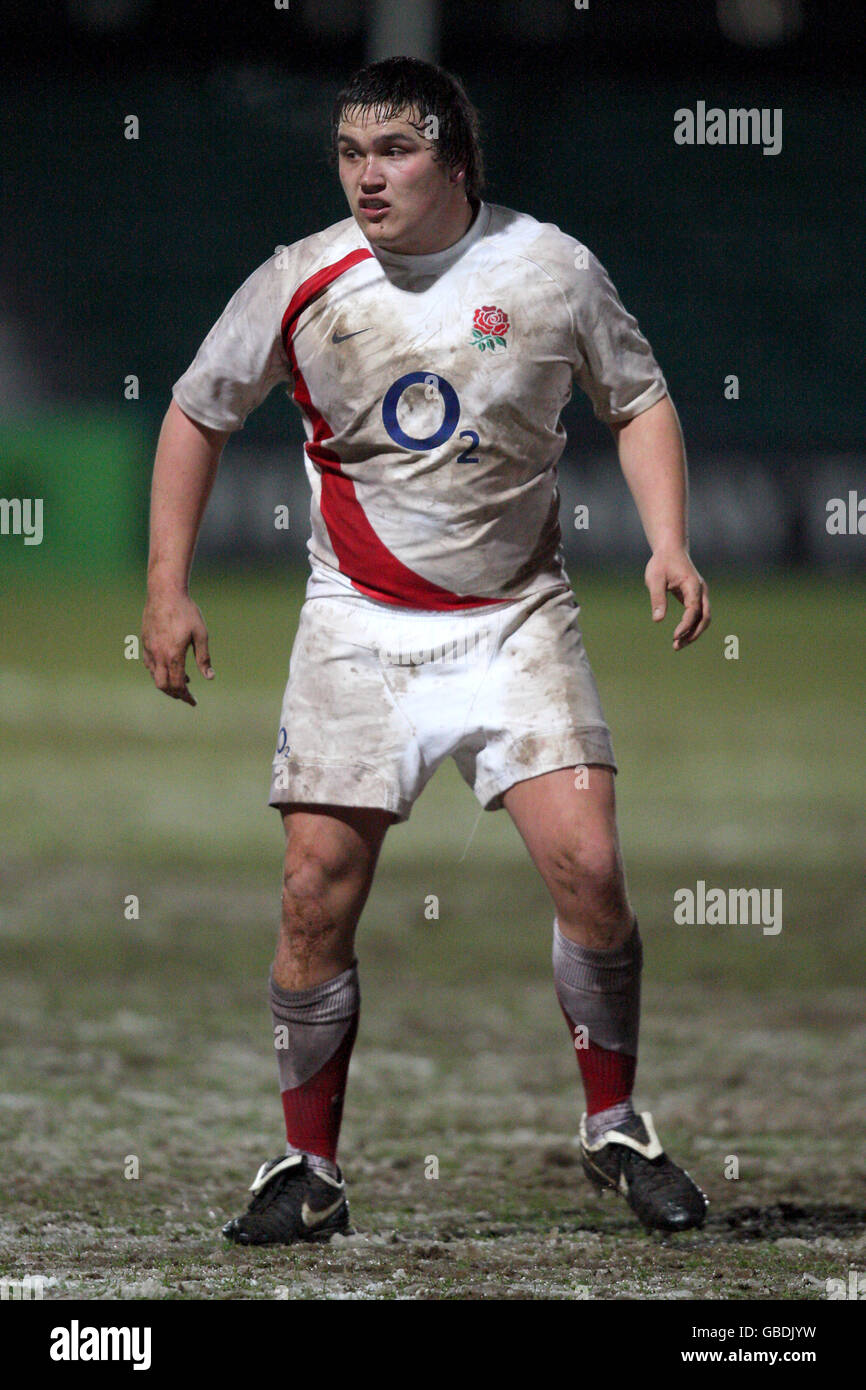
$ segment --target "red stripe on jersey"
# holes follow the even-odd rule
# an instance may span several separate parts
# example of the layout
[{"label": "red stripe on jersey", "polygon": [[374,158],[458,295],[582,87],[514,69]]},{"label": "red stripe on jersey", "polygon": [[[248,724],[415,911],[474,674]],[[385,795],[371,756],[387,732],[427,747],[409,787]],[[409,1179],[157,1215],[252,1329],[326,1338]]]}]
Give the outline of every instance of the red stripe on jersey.
[{"label": "red stripe on jersey", "polygon": [[317,272],[302,283],[294,293],[282,319],[281,332],[288,353],[289,349],[288,337],[293,334],[297,319],[301,312],[321,294],[332,282],[346,271],[364,260],[373,258],[373,252],[360,249],[350,253],[339,261]]},{"label": "red stripe on jersey", "polygon": [[357,498],[354,481],[343,472],[339,455],[325,447],[325,441],[333,436],[334,431],[312,401],[308,387],[296,359],[293,338],[299,315],[335,280],[354,265],[373,256],[372,252],[356,250],[332,265],[323,268],[300,285],[293,295],[282,321],[282,335],[295,382],[294,400],[305,412],[313,427],[313,440],[305,445],[305,450],[321,475],[320,508],[341,572],[346,573],[357,590],[379,601],[415,608],[441,611],[488,606],[502,600],[456,594],[423,578],[403,564],[385,545],[375,532]]}]

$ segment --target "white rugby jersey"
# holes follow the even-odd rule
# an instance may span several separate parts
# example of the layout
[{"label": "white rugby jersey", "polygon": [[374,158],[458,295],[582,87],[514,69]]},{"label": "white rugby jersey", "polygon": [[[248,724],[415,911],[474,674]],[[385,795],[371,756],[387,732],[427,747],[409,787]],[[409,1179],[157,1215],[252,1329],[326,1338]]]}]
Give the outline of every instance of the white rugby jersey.
[{"label": "white rugby jersey", "polygon": [[379,601],[426,610],[463,609],[510,600],[563,580],[555,469],[567,439],[559,418],[577,380],[605,424],[627,421],[661,399],[668,389],[651,350],[599,262],[579,241],[531,216],[482,202],[466,235],[443,252],[404,256],[372,246],[352,216],[275,253],[238,289],[172,393],[190,418],[218,430],[237,430],[276,384],[284,383],[304,415],[305,463],[312,490],[310,554],[314,593],[357,592]]}]

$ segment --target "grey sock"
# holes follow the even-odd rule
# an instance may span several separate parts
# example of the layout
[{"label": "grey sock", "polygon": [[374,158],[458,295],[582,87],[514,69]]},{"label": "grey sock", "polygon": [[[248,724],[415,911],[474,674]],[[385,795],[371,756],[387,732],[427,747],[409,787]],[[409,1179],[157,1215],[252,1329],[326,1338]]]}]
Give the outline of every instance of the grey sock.
[{"label": "grey sock", "polygon": [[602,1048],[637,1056],[642,958],[642,947],[637,921],[630,937],[619,947],[609,950],[591,949],[579,945],[566,938],[554,920],[553,959],[554,980],[557,997],[564,1012],[573,1025],[584,1025],[592,1042]]},{"label": "grey sock", "polygon": [[296,1148],[287,1142],[286,1147],[286,1155],[303,1154],[307,1157],[310,1167],[326,1174],[335,1180],[339,1179],[339,1171],[336,1163],[322,1156],[310,1153]]},{"label": "grey sock", "polygon": [[636,1117],[631,1097],[591,1116],[587,1116],[585,1123],[587,1137],[590,1144],[597,1142],[607,1130],[618,1128]]},{"label": "grey sock", "polygon": [[[360,993],[357,964],[355,960],[348,969],[331,980],[307,989],[295,991],[285,990],[276,984],[272,970],[268,981],[281,1093],[294,1091],[321,1071],[345,1041],[351,1051],[360,1008]],[[299,1149],[289,1142],[286,1153],[306,1153],[311,1165],[337,1178],[337,1163],[322,1155]]]}]

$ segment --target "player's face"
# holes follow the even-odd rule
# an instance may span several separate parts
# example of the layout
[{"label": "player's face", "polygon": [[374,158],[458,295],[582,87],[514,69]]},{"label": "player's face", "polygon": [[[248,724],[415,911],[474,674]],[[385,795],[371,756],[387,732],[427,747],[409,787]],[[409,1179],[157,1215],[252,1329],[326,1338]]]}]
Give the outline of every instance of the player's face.
[{"label": "player's face", "polygon": [[413,112],[402,112],[400,118],[377,122],[370,108],[347,110],[338,128],[339,177],[353,214],[370,242],[387,250],[408,254],[426,254],[450,245],[464,232],[468,208],[463,185],[463,175],[435,160],[435,143],[424,138],[423,123],[415,117],[418,130],[409,122]]}]

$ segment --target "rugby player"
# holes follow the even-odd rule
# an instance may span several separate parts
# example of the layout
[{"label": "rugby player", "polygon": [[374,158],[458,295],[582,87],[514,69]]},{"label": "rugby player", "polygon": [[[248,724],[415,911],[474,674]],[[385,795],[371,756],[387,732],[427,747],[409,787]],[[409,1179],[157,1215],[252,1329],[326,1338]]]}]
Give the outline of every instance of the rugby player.
[{"label": "rugby player", "polygon": [[351,1228],[337,1144],[360,1002],[355,933],[388,826],[403,821],[439,764],[450,755],[485,810],[507,809],[554,901],[554,986],[576,1053],[587,1106],[578,1130],[583,1167],[592,1184],[619,1192],[645,1226],[674,1232],[702,1224],[708,1202],[698,1186],[666,1155],[649,1114],[634,1111],[642,947],[627,891],[615,814],[613,748],[579,630],[578,607],[563,567],[555,470],[566,440],[559,415],[577,382],[610,430],[652,553],[645,572],[653,620],[662,621],[671,592],[684,607],[672,638],[675,651],[695,641],[711,621],[706,586],[688,554],[686,469],[679,421],[653,353],[598,260],[574,237],[525,213],[485,202],[477,114],[455,77],[417,59],[393,58],[363,68],[338,95],[333,114],[332,147],[351,216],[275,252],[237,291],[174,389],[158,443],[153,475],[148,593],[143,622],[144,659],[160,691],[194,706],[184,662],[190,644],[201,676],[213,679],[205,622],[188,589],[195,542],[223,446],[275,385],[285,387],[304,414],[304,463],[312,489],[309,579],[280,719],[269,800],[282,814],[286,836],[282,920],[268,986],[288,1147],[258,1169],[248,1210],[223,1227],[226,1238],[245,1245],[321,1240]]}]

